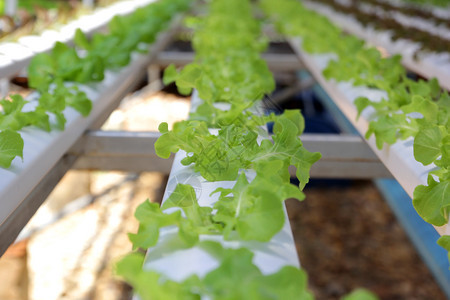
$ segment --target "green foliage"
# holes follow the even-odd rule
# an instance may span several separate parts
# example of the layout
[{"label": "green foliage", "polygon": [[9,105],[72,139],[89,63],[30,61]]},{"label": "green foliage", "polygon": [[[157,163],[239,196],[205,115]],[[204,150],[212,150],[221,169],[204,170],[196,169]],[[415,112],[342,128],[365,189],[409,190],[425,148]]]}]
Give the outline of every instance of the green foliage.
[{"label": "green foliage", "polygon": [[306,274],[300,269],[289,266],[284,267],[274,274],[264,276],[261,272],[252,262],[253,254],[248,249],[242,248],[237,249],[223,249],[221,266],[207,274],[203,280],[205,287],[206,295],[210,295],[212,299],[222,300],[245,299],[313,299],[312,295],[307,291],[306,283],[307,279]]},{"label": "green foliage", "polygon": [[233,189],[229,190],[221,190],[220,201],[216,203],[215,207],[218,211],[213,220],[223,223],[225,227],[224,238],[229,238],[235,229],[242,240],[255,240],[265,242],[269,241],[282,227],[284,223],[284,214],[281,201],[277,198],[275,193],[253,182],[249,184],[244,174],[241,174]]},{"label": "green foliage", "polygon": [[30,63],[28,67],[28,82],[30,87],[36,89],[41,92],[43,91],[47,91],[53,79],[54,68],[53,63],[51,56],[45,53],[41,53],[34,56]]},{"label": "green foliage", "polygon": [[[180,93],[189,94],[193,88],[197,89],[200,98],[206,102],[202,108],[205,110],[207,104],[213,111],[212,102],[224,102],[231,103],[234,107],[251,106],[251,102],[261,99],[265,93],[271,92],[275,87],[273,77],[264,60],[259,56],[259,52],[264,51],[268,42],[266,38],[261,35],[259,21],[253,18],[250,4],[246,1],[233,1],[226,2],[216,1],[211,2],[209,15],[205,18],[195,20],[196,30],[192,43],[196,53],[195,62],[185,67],[178,72],[173,65],[166,69],[164,77],[165,84],[175,81]],[[229,18],[230,13],[235,18]]]},{"label": "green foliage", "polygon": [[[305,199],[301,190],[309,179],[309,170],[312,164],[320,158],[320,154],[307,152],[299,138],[304,129],[304,120],[299,111],[289,110],[280,115],[256,115],[254,111],[263,95],[274,90],[274,80],[265,63],[258,55],[267,45],[267,40],[260,35],[260,23],[254,19],[248,2],[239,0],[218,0],[211,2],[208,16],[190,21],[195,25],[193,44],[196,51],[196,60],[179,71],[172,65],[166,69],[163,80],[166,85],[174,81],[181,93],[188,94],[195,88],[203,101],[190,116],[189,120],[175,123],[171,131],[166,123],[160,123],[159,130],[162,134],[155,144],[155,152],[161,157],[166,158],[182,149],[188,154],[180,163],[190,165],[208,181],[236,180],[231,189],[218,188],[215,192],[220,195],[212,208],[198,206],[194,188],[188,185],[178,184],[159,210],[157,205],[146,202],[137,209],[136,216],[140,222],[138,233],[129,235],[135,247],[147,248],[156,245],[160,228],[167,226],[177,226],[179,239],[185,247],[202,247],[222,262],[220,266],[202,278],[192,277],[186,282],[177,283],[174,292],[191,283],[190,295],[177,295],[182,299],[201,295],[213,299],[313,299],[306,287],[306,275],[296,267],[284,267],[279,272],[266,276],[252,263],[253,254],[247,249],[224,249],[218,244],[210,242],[199,242],[201,235],[222,235],[224,239],[267,242],[280,231],[285,223],[283,201],[289,198]],[[300,188],[289,183],[289,165],[297,167],[297,174],[302,183]],[[269,122],[274,122],[274,135],[270,138],[263,128]],[[164,289],[162,285],[175,283],[159,277],[160,286],[154,289]],[[131,278],[133,285],[144,283]]]},{"label": "green foliage", "polygon": [[129,254],[121,259],[116,265],[115,270],[116,274],[120,276],[132,284],[136,292],[142,300],[156,300],[185,299],[201,299],[199,295],[192,291],[200,285],[200,280],[196,277],[188,278],[183,284],[168,280],[163,280],[161,275],[153,271],[144,271],[142,267],[144,260],[144,254],[135,252]]},{"label": "green foliage", "polygon": [[157,242],[159,235],[159,228],[162,227],[171,225],[176,224],[180,221],[181,217],[180,212],[176,212],[172,214],[166,214],[162,213],[158,204],[156,203],[150,203],[149,201],[145,201],[136,209],[135,216],[140,223],[138,231],[136,234],[129,234],[130,241],[133,243],[133,249],[140,248],[146,249],[155,245]]},{"label": "green foliage", "polygon": [[[34,88],[41,92],[48,91],[50,86],[55,80],[72,81],[81,83],[85,83],[95,81],[101,81],[104,77],[104,62],[97,57],[88,55],[84,58],[80,58],[74,48],[70,47],[63,43],[57,42],[50,54],[43,53],[36,56],[31,60],[29,70],[29,79],[30,87]],[[78,37],[80,34],[78,30],[78,32]]]},{"label": "green foliage", "polygon": [[[141,224],[137,234],[129,234],[130,239],[133,243],[133,248],[148,248],[156,245],[160,228],[174,225],[178,227],[180,239],[187,245],[191,246],[198,242],[199,234],[223,234],[226,239],[234,239],[238,237],[243,240],[269,241],[273,236],[281,230],[285,221],[282,203],[285,199],[291,198],[304,199],[304,194],[295,186],[288,183],[289,176],[287,165],[281,161],[260,161],[256,166],[256,177],[249,183],[244,172],[240,174],[234,187],[230,189],[219,188],[213,193],[220,193],[219,199],[214,206],[215,212],[209,207],[199,207],[194,190],[191,185],[178,184],[160,209],[158,204],[146,201],[137,208],[135,216]],[[169,210],[178,207],[178,211]],[[172,212],[167,214],[166,210]]]},{"label": "green foliage", "polygon": [[379,298],[369,291],[364,289],[357,289],[355,290],[349,294],[341,298],[343,300],[379,300],[377,299]]},{"label": "green foliage", "polygon": [[21,129],[26,126],[33,125],[37,125],[42,124],[42,122],[48,121],[48,117],[40,115],[39,112],[23,112],[22,109],[26,105],[27,101],[23,99],[23,97],[19,95],[12,95],[10,99],[4,99],[0,100],[0,104],[4,110],[0,114],[0,130],[10,130],[17,131]]},{"label": "green foliage", "polygon": [[[155,246],[158,240],[160,228],[174,225],[178,227],[178,233],[182,241],[188,246],[192,246],[198,242],[199,234],[206,234],[210,233],[215,234],[220,233],[222,225],[213,223],[212,218],[212,208],[208,207],[199,207],[194,190],[191,185],[178,184],[170,196],[164,203],[160,209],[159,204],[146,201],[139,206],[136,211],[135,216],[140,223],[137,234],[129,234],[129,237],[133,244],[133,249],[140,248],[146,249],[150,247]],[[180,209],[170,213],[166,213],[163,211],[175,207]]]},{"label": "green foliage", "polygon": [[[282,202],[289,197],[296,197],[303,200],[304,196],[294,185],[284,182],[279,186],[276,184],[283,181],[278,177],[281,172],[281,162],[273,161],[258,164],[257,174],[254,180],[249,183],[244,173],[241,173],[235,185],[232,189],[224,189],[220,188],[215,192],[220,192],[219,200],[214,207],[217,211],[214,220],[224,225],[224,238],[232,238],[234,229],[242,240],[255,240],[263,242],[269,241],[274,235],[280,231],[284,224],[284,213]],[[267,169],[276,174],[267,179]],[[272,177],[276,181],[271,181]]]},{"label": "green foliage", "polygon": [[[267,139],[258,145],[256,140],[257,134],[245,128],[246,136],[234,125],[223,127],[217,136],[211,134],[204,128],[205,137],[200,137],[185,131],[180,132],[179,136],[168,139],[164,137],[174,132],[165,132],[160,141],[172,140],[179,141],[184,138],[186,142],[190,143],[189,147],[182,148],[187,152],[194,151],[184,163],[195,163],[194,168],[200,172],[204,177],[210,180],[231,180],[236,178],[239,169],[251,167],[258,171],[262,169],[260,176],[256,177],[247,193],[248,201],[258,203],[259,207],[252,207],[259,213],[274,200],[276,208],[272,207],[270,211],[277,214],[281,218],[278,225],[283,223],[283,215],[279,199],[283,200],[289,197],[303,198],[301,192],[293,186],[286,182],[289,177],[287,168],[290,161],[295,161],[299,171],[304,172],[302,178],[309,179],[309,168],[311,164],[304,163],[309,152],[303,149],[298,138],[298,127],[284,115],[278,118],[292,123],[290,127],[279,128],[277,133],[274,137],[274,145]],[[269,194],[258,195],[258,190],[263,191],[269,190]],[[199,124],[204,124],[197,121],[192,121],[194,129]],[[316,161],[321,155],[317,154],[310,154]],[[252,197],[264,198],[260,201],[250,200]],[[280,195],[274,196],[270,189],[277,191]],[[240,215],[240,211],[233,212],[231,216]],[[268,231],[265,240],[273,235]],[[246,177],[241,174],[239,183]],[[158,142],[155,146],[159,154],[159,146]],[[235,199],[239,191],[234,191]],[[264,218],[259,218],[260,222],[264,223]],[[191,121],[184,121],[181,123],[186,124]],[[286,144],[289,139],[292,144]],[[268,178],[267,174],[274,174]],[[174,130],[178,127],[176,123]],[[238,183],[237,187],[242,186]]]},{"label": "green foliage", "polygon": [[[19,8],[23,8],[32,13],[35,13],[36,7],[43,8],[48,9],[46,10],[61,8],[61,7],[69,9],[67,8],[71,7],[66,3],[62,3],[57,1],[39,0],[21,0],[17,3]],[[0,3],[2,3],[6,0],[2,0]]]},{"label": "green foliage", "polygon": [[[56,117],[56,124],[54,124],[56,129],[63,130],[65,127],[66,120],[63,113],[67,106],[72,107],[85,117],[88,116],[92,108],[92,102],[89,100],[84,92],[80,91],[76,85],[66,86],[61,80],[57,80],[51,93],[46,91],[41,93],[41,95],[38,101],[39,103],[36,109],[36,112],[46,112],[52,114]],[[50,125],[48,122],[48,115],[47,118],[46,130],[50,131]]]},{"label": "green foliage", "polygon": [[164,300],[175,299],[201,299],[201,295],[216,300],[251,299],[291,299],[306,300],[313,299],[312,295],[307,291],[307,277],[303,270],[288,266],[282,268],[277,272],[266,276],[252,263],[253,253],[244,248],[232,249],[223,248],[220,244],[213,242],[201,242],[198,246],[211,253],[220,263],[219,267],[211,271],[202,278],[194,275],[181,282],[176,282],[168,279],[154,271],[143,269],[144,255],[140,253],[131,253],[120,260],[116,265],[115,273],[124,278],[133,285],[137,293],[143,300],[152,299]]},{"label": "green foliage", "polygon": [[419,185],[414,192],[413,204],[420,216],[426,221],[437,226],[442,226],[449,222],[450,204],[450,181],[445,181],[439,182],[435,181],[433,177],[429,174],[428,181],[428,186]]},{"label": "green foliage", "polygon": [[406,2],[410,2],[423,5],[432,5],[440,7],[449,7],[450,5],[450,1],[448,0],[403,0]]},{"label": "green foliage", "polygon": [[376,103],[364,97],[358,97],[355,101],[359,119],[362,112],[369,107],[374,109],[366,136],[375,136],[377,148],[382,149],[385,144],[394,144],[400,139],[414,138],[413,149],[415,159],[424,165],[436,164],[437,169],[430,172],[427,186],[420,185],[415,188],[413,203],[417,211],[427,222],[439,226],[448,222],[450,193],[450,97],[447,91],[441,90],[439,83],[436,79],[414,81],[408,78],[398,55],[385,58],[376,49],[365,46],[363,42],[344,33],[324,17],[307,9],[299,1],[289,0],[273,1],[261,0],[262,7],[275,23],[280,31],[291,36],[300,36],[304,50],[313,53],[331,53],[335,55],[323,71],[323,75],[328,79],[351,82],[355,85],[360,85],[380,90],[386,91],[388,97]]},{"label": "green foliage", "polygon": [[176,153],[180,148],[190,153],[200,151],[214,139],[213,135],[210,134],[206,125],[204,122],[196,121],[181,121],[176,123],[175,123],[172,131],[168,131],[167,123],[161,123],[159,126],[159,130],[162,134],[155,144],[155,150],[157,155],[163,158],[168,158],[171,152]]},{"label": "green foliage", "polygon": [[449,252],[448,256],[449,262],[450,260],[450,236],[448,235],[444,235],[439,238],[437,242],[438,244],[439,245],[445,249]]},{"label": "green foliage", "polygon": [[9,168],[13,159],[17,156],[23,158],[23,145],[24,143],[19,133],[8,129],[0,132],[0,167],[5,168]]},{"label": "green foliage", "polygon": [[[1,167],[9,167],[12,159],[11,155],[22,156],[23,148],[23,143],[18,143],[17,135],[13,135],[8,131],[17,131],[26,126],[35,126],[49,132],[53,127],[62,131],[65,127],[66,121],[64,114],[65,107],[71,107],[85,117],[89,115],[92,108],[92,103],[85,93],[78,88],[79,84],[103,81],[106,67],[114,69],[127,65],[130,61],[132,52],[147,52],[148,45],[154,42],[158,33],[166,27],[174,14],[188,8],[189,0],[165,0],[144,7],[127,16],[115,17],[110,23],[110,32],[106,34],[102,33],[97,33],[89,40],[79,28],[75,33],[74,42],[76,47],[72,47],[60,42],[56,43],[50,53],[42,53],[33,57],[28,68],[28,78],[29,86],[37,90],[40,95],[37,107],[33,110],[24,112],[22,109],[27,102],[20,95],[11,95],[11,100],[0,100],[0,130],[4,131],[2,141],[10,140],[15,136],[14,148],[9,149],[2,157]],[[54,116],[55,124],[50,124],[50,115]],[[79,55],[76,48],[84,50],[83,55]]]},{"label": "green foliage", "polygon": [[428,128],[423,128],[419,131],[414,140],[414,155],[415,159],[425,165],[427,165],[433,162],[442,154],[441,151],[443,135],[442,131],[446,129],[435,126]]},{"label": "green foliage", "polygon": [[177,122],[172,131],[167,131],[167,125],[163,123],[159,128],[162,135],[155,144],[155,152],[163,158],[168,158],[171,152],[176,153],[180,148],[190,155],[181,161],[185,166],[194,163],[194,170],[198,172],[206,179],[210,181],[235,180],[240,169],[252,168],[262,160],[281,161],[286,167],[293,164],[297,169],[297,176],[303,188],[309,179],[310,166],[320,158],[320,153],[311,153],[304,148],[298,136],[302,133],[304,126],[303,118],[299,111],[291,111],[287,110],[281,116],[272,116],[271,119],[275,121],[273,141],[267,139],[259,144],[257,140],[258,134],[257,122],[252,126],[250,122],[246,122],[244,127],[234,124],[222,126],[216,136],[208,131],[207,124],[202,121],[192,120]]}]

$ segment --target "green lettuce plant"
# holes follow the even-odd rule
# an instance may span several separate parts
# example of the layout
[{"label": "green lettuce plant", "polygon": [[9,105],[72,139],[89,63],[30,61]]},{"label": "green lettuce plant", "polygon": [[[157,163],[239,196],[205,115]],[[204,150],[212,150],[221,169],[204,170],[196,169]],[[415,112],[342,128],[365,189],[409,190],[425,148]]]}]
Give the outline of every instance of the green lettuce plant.
[{"label": "green lettuce plant", "polygon": [[377,103],[365,97],[356,98],[355,104],[359,116],[367,107],[372,107],[375,111],[365,138],[375,135],[377,148],[382,149],[385,144],[393,144],[400,140],[414,138],[413,151],[415,159],[424,165],[434,164],[437,168],[429,173],[427,185],[417,185],[413,195],[413,205],[420,216],[426,221],[438,227],[449,223],[450,209],[450,97],[448,92],[441,89],[437,79],[413,81],[407,77],[406,71],[401,64],[401,57],[397,55],[385,58],[375,49],[365,46],[363,41],[344,33],[324,17],[306,8],[298,1],[290,0],[273,1],[261,0],[261,6],[274,22],[279,31],[289,36],[301,36],[304,50],[310,53],[331,53],[335,55],[323,72],[324,78],[351,82],[355,85],[365,86],[385,91],[388,95]]},{"label": "green lettuce plant", "polygon": [[[42,53],[33,57],[28,68],[28,78],[29,86],[40,93],[38,104],[34,110],[22,110],[27,102],[19,95],[11,95],[9,99],[0,100],[0,145],[4,145],[0,151],[0,167],[9,168],[14,158],[23,156],[23,141],[19,132],[24,126],[34,126],[47,131],[53,129],[64,130],[66,121],[63,111],[68,105],[84,116],[88,116],[92,108],[92,103],[85,93],[79,89],[79,85],[103,81],[105,69],[116,69],[126,66],[130,61],[133,52],[146,52],[149,45],[154,42],[158,33],[167,27],[173,16],[178,12],[185,10],[189,7],[189,0],[163,0],[138,9],[133,13],[127,16],[116,16],[109,22],[109,33],[95,33],[90,40],[78,28],[74,39],[75,47],[57,42],[50,53]],[[50,124],[50,114],[55,117],[55,124]],[[85,51],[82,56],[79,51]]]}]

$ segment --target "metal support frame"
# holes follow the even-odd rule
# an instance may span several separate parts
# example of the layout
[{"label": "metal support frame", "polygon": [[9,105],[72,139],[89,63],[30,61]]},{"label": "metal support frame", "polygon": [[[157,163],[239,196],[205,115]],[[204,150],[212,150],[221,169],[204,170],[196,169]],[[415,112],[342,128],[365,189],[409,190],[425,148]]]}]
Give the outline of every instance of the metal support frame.
[{"label": "metal support frame", "polygon": [[301,137],[304,147],[310,151],[316,151],[322,153],[322,158],[311,167],[311,177],[328,178],[347,178],[360,179],[383,178],[392,178],[391,174],[384,165],[373,152],[364,140],[360,136],[356,135],[326,134],[306,134]]},{"label": "metal support frame", "polygon": [[[265,53],[260,56],[267,62],[267,63],[270,70],[275,71],[290,71],[294,72],[304,68],[304,65],[300,61],[298,57],[294,54],[285,54]],[[154,63],[162,67],[166,67],[171,64],[178,66],[183,66],[188,64],[194,60],[194,52],[170,51],[165,51],[158,54]]]},{"label": "metal support frame", "polygon": [[[89,131],[77,144],[77,148],[73,148],[69,153],[79,158],[74,165],[74,169],[105,170],[115,170],[131,172],[158,171],[169,174],[172,160],[164,160],[155,155],[154,144],[161,133],[153,132],[100,131]],[[323,158],[311,168],[312,177],[333,178],[391,178],[392,176],[367,145],[360,136],[352,135],[322,134],[305,134],[301,138],[304,145],[308,150],[322,152]]]},{"label": "metal support frame", "polygon": [[161,89],[163,88],[163,84],[161,79],[160,72],[161,70],[159,65],[157,64],[152,64],[147,68],[147,72],[148,84],[153,86],[154,89]]},{"label": "metal support frame", "polygon": [[[8,200],[9,206],[14,205],[13,209],[9,208],[3,211],[4,216],[0,222],[0,257],[4,253],[33,215],[67,171],[70,170],[77,157],[73,155],[68,155],[72,145],[80,145],[83,137],[83,128],[99,129],[104,122],[128,92],[139,83],[138,78],[143,78],[147,70],[146,68],[155,58],[157,53],[166,47],[171,40],[178,27],[181,20],[179,15],[165,32],[159,35],[157,40],[152,46],[147,56],[140,55],[130,66],[125,68],[114,77],[116,81],[121,80],[115,84],[113,90],[109,87],[99,92],[95,91],[97,99],[94,104],[94,108],[90,115],[84,119],[77,115],[66,127],[65,133],[53,138],[52,143],[58,145],[49,151],[36,154],[42,156],[44,159],[35,159],[28,157],[24,169],[13,175],[9,174],[15,182],[19,176],[27,183],[26,187],[13,186],[8,182],[3,191],[5,195],[3,200]],[[39,148],[46,148],[40,140]],[[102,82],[99,86],[106,84]],[[35,169],[30,166],[37,166]]]},{"label": "metal support frame", "polygon": [[[29,220],[67,171],[71,169],[98,170],[112,170],[130,172],[160,172],[169,174],[173,159],[162,159],[157,156],[154,149],[154,144],[161,134],[156,132],[142,132],[108,131],[93,130],[88,132],[78,140],[65,156],[61,158],[47,175],[42,178],[40,182],[0,228],[0,235],[2,239],[0,246],[0,254],[3,254]],[[384,166],[377,158],[372,151],[360,137],[352,135],[322,135],[306,134],[301,137],[305,147],[311,151],[320,151],[324,157],[312,167],[311,173],[313,177],[339,178],[378,178],[391,176]]]},{"label": "metal support frame", "polygon": [[0,229],[0,235],[1,239],[0,246],[0,258],[4,252],[8,249],[9,245],[13,243],[23,228],[50,194],[54,188],[62,178],[71,168],[77,157],[64,155],[57,163],[46,176],[44,176],[38,184],[32,191],[11,214],[4,223],[1,224]]},{"label": "metal support frame", "polygon": [[[118,105],[122,98],[113,98],[109,103],[89,126],[90,130],[80,137],[66,153],[40,181],[8,218],[6,222],[0,224],[0,235],[2,239],[0,246],[0,255],[2,255],[37,209],[43,202],[54,187],[69,169],[106,170],[114,170],[130,172],[138,172],[155,171],[169,174],[173,159],[165,160],[157,157],[154,148],[154,143],[161,134],[153,132],[102,131],[98,130],[111,113]],[[312,177],[333,178],[391,178],[390,174],[362,139],[358,136],[340,135],[307,135],[302,136],[302,140],[306,148],[311,151],[320,151],[324,157],[312,167],[311,173]],[[159,47],[155,48],[142,67],[136,69],[133,78],[144,77],[149,63],[153,63],[153,74],[160,67],[168,64],[169,60],[179,65],[183,65],[193,60],[193,55],[185,53],[181,55],[161,51],[171,38],[172,32],[160,38]],[[303,68],[297,57],[291,54],[264,54],[265,58],[272,70],[292,72]],[[310,86],[313,82],[305,81],[299,83],[283,92],[283,97]],[[122,96],[139,82],[135,80],[127,80],[128,88],[121,90]]]},{"label": "metal support frame", "polygon": [[[130,172],[138,172],[155,171],[170,174],[173,158],[166,160],[157,157],[153,146],[160,134],[155,132],[97,131],[122,99],[118,98],[105,107],[93,123],[88,126],[92,129],[87,132],[76,141],[73,147],[69,149],[27,195],[16,208],[0,226],[0,256],[4,253],[39,207],[45,200],[66,172],[71,169],[104,170],[116,170]],[[323,156],[321,160],[312,166],[311,177],[334,178],[355,178],[359,179],[380,178],[392,178],[391,174],[361,137],[354,135],[322,135],[305,134],[301,138],[304,145],[308,150],[321,152]],[[148,69],[143,64],[133,77],[142,76],[148,71],[151,82],[157,83],[157,75],[160,67],[164,67],[172,63],[178,66],[183,66],[192,61],[194,57],[193,53],[167,51],[161,52],[164,46],[170,41],[172,32],[166,36],[146,62],[154,64]],[[297,54],[263,54],[262,56],[267,62],[271,71],[294,72],[306,67],[311,68],[303,57],[304,65],[299,59]],[[293,94],[312,85],[314,81],[298,82],[274,96],[275,103]],[[129,86],[121,91],[122,96],[138,83],[130,79]]]},{"label": "metal support frame", "polygon": [[303,81],[298,80],[292,85],[276,93],[271,97],[271,101],[275,103],[279,103],[295,95],[304,90],[312,87],[316,82],[314,79],[310,78],[309,80]]},{"label": "metal support frame", "polygon": [[172,159],[165,160],[158,157],[155,152],[154,148],[154,144],[161,133],[153,132],[136,132],[114,131],[88,131],[80,141],[77,147],[68,152],[78,158],[73,168],[76,169],[99,170],[112,170],[130,172],[161,172],[169,174],[172,163]]}]

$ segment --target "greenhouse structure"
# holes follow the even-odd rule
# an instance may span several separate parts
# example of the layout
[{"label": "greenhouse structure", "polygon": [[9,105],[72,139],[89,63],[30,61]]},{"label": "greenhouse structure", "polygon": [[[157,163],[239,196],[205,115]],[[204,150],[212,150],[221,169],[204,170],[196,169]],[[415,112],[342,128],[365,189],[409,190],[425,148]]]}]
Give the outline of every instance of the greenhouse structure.
[{"label": "greenhouse structure", "polygon": [[450,0],[119,0],[0,0],[0,300],[103,299],[328,299],[358,300],[393,299],[450,299]]}]

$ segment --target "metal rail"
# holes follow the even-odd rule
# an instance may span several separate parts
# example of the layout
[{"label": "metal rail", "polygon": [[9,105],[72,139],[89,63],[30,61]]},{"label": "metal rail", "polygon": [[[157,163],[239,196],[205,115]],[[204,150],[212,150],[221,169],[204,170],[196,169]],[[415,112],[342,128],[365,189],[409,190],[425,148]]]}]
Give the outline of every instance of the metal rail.
[{"label": "metal rail", "polygon": [[[285,54],[265,53],[260,56],[267,62],[268,66],[271,71],[292,71],[294,72],[304,68],[304,66],[295,54]],[[154,63],[162,67],[166,67],[171,64],[175,64],[177,66],[182,66],[186,65],[190,63],[194,60],[194,52],[172,51],[165,51],[160,53],[159,53]]]},{"label": "metal rail", "polygon": [[[160,134],[156,132],[97,131],[88,131],[78,143],[76,147],[68,153],[79,158],[72,168],[78,169],[101,170],[114,170],[132,172],[157,171],[169,174],[171,161],[160,159],[154,151],[154,144]],[[301,138],[304,145],[308,150],[321,152],[323,156],[321,160],[312,166],[311,173],[312,177],[331,178],[353,178],[357,179],[370,178],[390,178],[391,174],[383,165],[361,137],[353,135],[323,134],[305,134]]]}]

